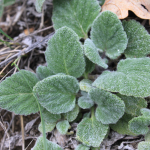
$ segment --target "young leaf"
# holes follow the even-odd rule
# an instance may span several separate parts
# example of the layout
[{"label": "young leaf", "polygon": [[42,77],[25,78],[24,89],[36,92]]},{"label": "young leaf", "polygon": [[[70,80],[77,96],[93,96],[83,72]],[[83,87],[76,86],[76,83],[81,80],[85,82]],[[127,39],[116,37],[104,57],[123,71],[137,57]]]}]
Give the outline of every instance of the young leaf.
[{"label": "young leaf", "polygon": [[102,122],[104,124],[114,124],[123,116],[125,109],[125,105],[124,103],[120,98],[113,94],[109,92],[105,91],[101,89],[99,89],[93,88],[89,93],[90,97],[94,102],[98,104],[98,106],[96,110],[95,115],[97,120]]},{"label": "young leaf", "polygon": [[150,125],[150,117],[143,116],[139,116],[139,117],[134,118],[130,121],[129,122],[129,128],[133,133],[138,134],[146,134],[149,130],[148,126]]},{"label": "young leaf", "polygon": [[0,107],[9,111],[11,111],[15,113],[16,114],[24,115],[28,115],[32,113],[35,113],[39,111],[38,107],[37,102],[32,91],[33,87],[39,80],[35,74],[25,70],[22,70],[14,74],[10,77],[7,77],[4,81],[0,83]]},{"label": "young leaf", "polygon": [[84,144],[85,145],[89,146],[98,147],[100,145],[104,138],[107,133],[108,127],[109,129],[108,125],[103,125],[101,122],[97,121],[95,117],[91,117],[93,118],[85,118],[78,124],[77,129],[77,140],[78,140]]},{"label": "young leaf", "polygon": [[74,77],[67,75],[55,75],[44,79],[36,84],[36,85],[33,90],[34,92],[37,96],[39,103],[49,111],[54,114],[66,113],[67,112],[72,110],[75,106],[76,96],[75,94],[79,91],[79,87],[78,82]]},{"label": "young leaf", "polygon": [[92,62],[86,57],[85,58],[86,65],[85,70],[86,75],[87,74],[92,72],[95,68],[95,64]]},{"label": "young leaf", "polygon": [[70,126],[68,121],[66,120],[65,120],[58,122],[56,125],[56,127],[60,134],[65,135],[67,132]]},{"label": "young leaf", "polygon": [[79,106],[77,104],[73,110],[68,112],[64,114],[63,114],[66,119],[70,122],[74,121],[77,117],[79,112]]},{"label": "young leaf", "polygon": [[[37,140],[35,146],[30,150],[44,150],[44,145],[43,144],[44,142],[43,137],[39,137]],[[56,144],[46,139],[47,147],[48,150],[64,150]]]},{"label": "young leaf", "polygon": [[36,0],[35,6],[37,11],[40,12],[41,12],[43,4],[45,0]]},{"label": "young leaf", "polygon": [[130,135],[134,136],[137,134],[135,134],[129,130],[128,123],[128,122],[134,117],[128,114],[124,114],[122,118],[120,119],[119,120],[116,124],[111,124],[110,127],[115,131],[120,134],[126,135]]},{"label": "young leaf", "polygon": [[[47,49],[45,53],[48,66],[49,69],[55,74],[60,73],[64,73],[75,77],[79,77],[84,73],[85,69],[85,62],[83,54],[83,50],[80,41],[79,43],[79,39],[75,32],[71,29],[67,27],[62,27],[61,29],[57,30],[54,36],[49,40]],[[64,3],[66,2],[64,1],[63,1]]]},{"label": "young leaf", "polygon": [[[55,128],[56,124],[57,123],[50,123],[45,121],[45,133],[50,132]],[[43,130],[42,124],[41,121],[38,127],[38,129],[42,134]]]},{"label": "young leaf", "polygon": [[143,25],[142,25],[138,22],[134,20],[129,20],[131,21],[123,21],[124,31],[125,29],[128,39],[128,44],[126,50],[124,52],[126,57],[129,58],[137,58],[144,57],[149,54],[150,54],[150,36],[146,29],[145,29]]},{"label": "young leaf", "polygon": [[98,51],[95,45],[92,41],[93,40],[87,39],[86,38],[84,45],[84,52],[85,54],[89,59],[90,60],[94,63],[106,69],[108,66],[108,65],[104,63],[102,59],[99,55]]},{"label": "young leaf", "polygon": [[88,79],[84,79],[80,81],[79,85],[81,90],[84,91],[89,92],[92,88],[92,81]]},{"label": "young leaf", "polygon": [[107,56],[111,58],[111,59],[115,59],[123,53],[126,48],[128,40],[125,32],[122,26],[122,24],[121,22],[115,14],[109,11],[104,11],[97,17],[93,24],[91,32],[91,38],[94,43],[96,46],[101,52],[105,52]]},{"label": "young leaf", "polygon": [[137,116],[141,115],[141,111],[140,113],[141,108],[143,108],[147,107],[147,103],[145,99],[143,98],[135,97],[131,96],[127,96],[119,94],[116,95],[119,97],[124,101],[125,105],[125,111],[127,114],[131,114],[133,116]]},{"label": "young leaf", "polygon": [[143,109],[142,107],[141,112],[144,116],[150,117],[150,109],[144,108]]},{"label": "young leaf", "polygon": [[82,96],[78,99],[78,103],[79,107],[81,107],[83,109],[87,109],[91,108],[94,104],[94,103],[91,99],[87,93],[86,96]]},{"label": "young leaf", "polygon": [[57,29],[62,28],[60,27],[66,26],[72,29],[77,33],[80,38],[87,38],[88,36],[87,34],[95,18],[96,18],[100,11],[100,7],[97,0],[70,0],[54,0],[53,3],[54,6],[52,20],[54,24],[54,28]]},{"label": "young leaf", "polygon": [[118,71],[112,72],[106,71],[102,73],[99,77],[99,78],[94,81],[93,86],[113,92],[118,92],[122,94],[123,95],[139,97],[146,97],[150,95],[150,67],[149,69],[150,63],[150,58],[131,58],[133,59],[127,58],[129,59],[122,60],[118,63],[117,70]]},{"label": "young leaf", "polygon": [[45,66],[38,66],[36,70],[36,73],[39,79],[42,80],[47,77],[53,75],[55,74],[50,70],[48,70],[50,69]]},{"label": "young leaf", "polygon": [[76,148],[75,150],[89,150],[91,148],[89,147],[88,147],[82,144],[79,144]]},{"label": "young leaf", "polygon": [[139,143],[138,146],[138,150],[150,150],[150,142],[145,142],[143,141]]}]

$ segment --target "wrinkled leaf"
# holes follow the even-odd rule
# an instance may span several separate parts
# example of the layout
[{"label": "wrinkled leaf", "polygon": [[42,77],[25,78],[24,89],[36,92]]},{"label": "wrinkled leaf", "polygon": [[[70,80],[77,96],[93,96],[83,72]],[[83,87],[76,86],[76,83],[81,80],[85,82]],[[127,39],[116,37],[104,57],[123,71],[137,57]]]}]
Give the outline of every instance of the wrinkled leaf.
[{"label": "wrinkled leaf", "polygon": [[[44,150],[44,144],[43,146],[44,140],[43,142],[43,137],[39,137],[37,140],[35,146],[30,150]],[[47,147],[48,150],[64,150],[62,148],[55,143],[52,142],[46,139]]]},{"label": "wrinkled leaf", "polygon": [[35,113],[39,111],[38,106],[36,100],[32,91],[34,85],[39,81],[36,75],[35,74],[25,70],[22,70],[14,74],[10,77],[7,77],[4,81],[0,83],[0,107],[9,111],[11,111],[15,113],[16,114],[24,115],[28,115],[32,113]]},{"label": "wrinkled leaf", "polygon": [[48,68],[55,74],[60,73],[65,73],[65,74],[77,77],[79,77],[84,73],[85,69],[85,62],[83,54],[83,50],[80,41],[79,43],[79,39],[75,32],[71,29],[67,27],[63,27],[56,31],[55,35],[49,40],[46,52],[45,52],[47,64],[48,64]]},{"label": "wrinkled leaf", "polygon": [[89,150],[91,148],[89,147],[88,147],[82,144],[79,144],[76,148],[75,150]]},{"label": "wrinkled leaf", "polygon": [[127,37],[125,32],[122,26],[122,24],[121,22],[115,14],[109,11],[104,11],[106,12],[102,12],[96,19],[93,24],[91,32],[91,38],[94,43],[96,46],[101,52],[105,52],[106,55],[112,59],[115,59],[123,53],[126,48],[127,44]]},{"label": "wrinkled leaf", "polygon": [[139,143],[138,146],[138,150],[150,150],[150,142],[145,142],[143,141]]},{"label": "wrinkled leaf", "polygon": [[125,109],[125,105],[124,103],[120,98],[113,94],[109,92],[105,91],[101,89],[95,89],[97,88],[90,90],[89,94],[91,99],[97,104],[98,104],[98,106],[96,110],[95,115],[97,120],[102,122],[104,124],[114,124],[123,116]]},{"label": "wrinkled leaf", "polygon": [[92,81],[88,79],[84,79],[80,81],[79,85],[81,90],[87,92],[89,92],[92,88]]},{"label": "wrinkled leaf", "polygon": [[99,55],[98,51],[96,47],[92,41],[93,40],[87,39],[86,39],[84,43],[84,51],[85,55],[89,58],[89,60],[98,65],[106,69],[108,66],[108,65],[104,63],[102,59]]},{"label": "wrinkled leaf", "polygon": [[66,120],[62,120],[64,121],[59,121],[56,125],[56,127],[60,134],[65,135],[67,132],[70,126],[68,121]]},{"label": "wrinkled leaf", "polygon": [[94,81],[93,86],[104,89],[108,91],[114,92],[118,92],[122,94],[123,95],[139,97],[146,97],[150,95],[150,66],[150,58],[131,58],[133,59],[127,58],[129,59],[122,60],[118,63],[117,70],[118,71],[113,72],[105,71]]},{"label": "wrinkled leaf", "polygon": [[50,69],[45,66],[38,66],[36,70],[36,73],[39,79],[42,80],[47,77],[53,75],[54,75],[52,71],[50,70],[48,70]]},{"label": "wrinkled leaf", "polygon": [[123,21],[124,31],[125,29],[128,39],[128,44],[126,49],[124,53],[127,58],[138,58],[148,56],[146,55],[150,54],[150,36],[146,29],[145,29],[143,25],[142,25],[138,22],[134,20],[129,20],[131,21]]},{"label": "wrinkled leaf", "polygon": [[57,29],[62,28],[60,27],[66,26],[72,29],[77,33],[80,38],[87,38],[87,34],[95,18],[96,18],[100,11],[100,7],[97,1],[98,0],[70,0],[54,0],[53,2],[54,6],[52,19],[54,24],[54,28]]},{"label": "wrinkled leaf", "polygon": [[64,114],[63,114],[66,119],[70,122],[74,121],[77,117],[79,112],[79,106],[77,104],[73,110],[68,112]]},{"label": "wrinkled leaf", "polygon": [[84,144],[85,145],[89,146],[98,147],[100,145],[104,138],[107,133],[108,127],[108,125],[103,125],[101,122],[97,121],[95,117],[91,117],[93,118],[85,118],[78,124],[77,129],[77,140],[78,140]]},{"label": "wrinkled leaf", "polygon": [[119,94],[116,95],[119,97],[124,101],[125,105],[125,111],[127,114],[131,114],[133,116],[137,116],[141,115],[140,109],[143,108],[147,107],[147,103],[145,99],[143,98],[135,97],[131,96],[127,96]]},{"label": "wrinkled leaf", "polygon": [[65,113],[72,110],[75,106],[76,97],[76,93],[79,91],[79,87],[78,82],[74,77],[66,75],[55,75],[44,79],[36,84],[36,85],[33,90],[36,94],[38,99],[39,103],[49,111],[52,113],[56,114]]},{"label": "wrinkled leaf", "polygon": [[144,108],[143,109],[142,107],[141,112],[144,116],[150,117],[150,109]]},{"label": "wrinkled leaf", "polygon": [[86,57],[85,58],[86,65],[85,70],[86,75],[87,74],[92,72],[95,68],[95,64],[92,62]]},{"label": "wrinkled leaf", "polygon": [[36,0],[35,6],[37,11],[40,12],[42,11],[42,7],[45,0]]}]

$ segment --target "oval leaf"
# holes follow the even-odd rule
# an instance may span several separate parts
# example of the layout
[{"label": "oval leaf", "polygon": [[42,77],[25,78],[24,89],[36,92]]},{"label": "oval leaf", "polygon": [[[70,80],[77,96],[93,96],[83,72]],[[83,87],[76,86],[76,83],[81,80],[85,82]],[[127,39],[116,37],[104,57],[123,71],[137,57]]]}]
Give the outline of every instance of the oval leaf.
[{"label": "oval leaf", "polygon": [[127,37],[125,32],[122,26],[122,24],[121,22],[115,14],[109,11],[104,11],[97,17],[93,24],[91,32],[91,38],[94,43],[96,46],[96,47],[100,49],[100,51],[105,52],[107,56],[111,58],[111,59],[115,59],[123,53],[126,48],[127,44]]},{"label": "oval leaf", "polygon": [[53,15],[52,20],[54,24],[54,28],[57,29],[62,28],[60,27],[66,26],[72,29],[77,33],[79,37],[87,38],[87,34],[95,18],[96,18],[100,11],[100,7],[97,0],[76,0],[54,0],[53,3],[54,7],[53,11]]},{"label": "oval leaf", "polygon": [[88,79],[84,79],[80,81],[79,85],[81,90],[87,92],[89,92],[92,88],[92,81]]},{"label": "oval leaf", "polygon": [[41,12],[43,4],[45,0],[36,0],[35,6],[37,11],[40,12]]},{"label": "oval leaf", "polygon": [[98,107],[97,107],[95,115],[97,120],[102,122],[104,124],[114,124],[123,116],[125,109],[125,105],[124,103],[120,98],[113,94],[109,92],[105,91],[101,89],[95,89],[97,88],[90,90],[89,94],[91,99],[96,103],[98,104]]},{"label": "oval leaf", "polygon": [[85,69],[85,62],[83,54],[83,50],[80,42],[79,41],[78,37],[75,32],[67,27],[62,27],[61,29],[57,30],[54,36],[49,40],[46,52],[45,52],[47,64],[48,64],[48,68],[55,74],[60,73],[65,73],[65,74],[77,77],[79,77],[84,73]]},{"label": "oval leaf", "polygon": [[142,114],[147,117],[150,117],[150,109],[144,108],[142,108],[141,111]]},{"label": "oval leaf", "polygon": [[7,77],[4,81],[0,83],[0,107],[9,111],[11,111],[15,113],[16,114],[24,115],[28,115],[32,113],[35,113],[39,111],[38,106],[36,100],[32,91],[33,87],[39,80],[35,74],[25,70],[22,70],[14,74],[10,77]]},{"label": "oval leaf", "polygon": [[88,147],[82,144],[79,144],[76,148],[75,150],[89,150],[91,148],[89,147]]},{"label": "oval leaf", "polygon": [[78,140],[84,144],[88,146],[91,146],[96,147],[100,146],[100,145],[104,138],[107,133],[108,127],[108,125],[103,125],[101,122],[97,121],[95,117],[91,117],[93,118],[85,118],[78,124],[77,129],[77,140]]},{"label": "oval leaf", "polygon": [[76,96],[75,94],[79,91],[79,87],[78,82],[74,77],[66,75],[53,75],[55,76],[51,76],[37,83],[33,90],[36,95],[37,95],[37,98],[40,104],[52,113],[56,114],[65,113],[72,110],[75,106]]},{"label": "oval leaf", "polygon": [[145,142],[143,141],[139,143],[138,146],[138,150],[150,150],[150,142]]}]

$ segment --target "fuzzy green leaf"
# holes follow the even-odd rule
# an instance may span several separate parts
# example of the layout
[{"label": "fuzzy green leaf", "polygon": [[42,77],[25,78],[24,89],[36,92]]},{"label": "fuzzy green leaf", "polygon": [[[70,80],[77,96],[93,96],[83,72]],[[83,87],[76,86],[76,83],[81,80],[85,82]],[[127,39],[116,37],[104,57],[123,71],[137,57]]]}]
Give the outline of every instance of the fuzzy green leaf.
[{"label": "fuzzy green leaf", "polygon": [[87,74],[92,72],[95,68],[95,64],[92,62],[86,57],[85,58],[86,65],[85,70],[86,75]]},{"label": "fuzzy green leaf", "polygon": [[143,25],[142,25],[138,22],[134,20],[129,20],[131,21],[123,21],[124,31],[125,29],[128,39],[128,44],[126,50],[124,52],[126,57],[129,58],[137,58],[144,57],[149,54],[150,54],[150,36],[146,29],[145,29]]},{"label": "fuzzy green leaf", "polygon": [[87,93],[86,96],[82,96],[78,99],[78,103],[79,107],[81,107],[83,109],[87,109],[91,108],[94,104],[94,103],[91,99]]},{"label": "fuzzy green leaf", "polygon": [[119,97],[124,101],[125,105],[125,111],[127,114],[131,114],[133,116],[137,116],[141,115],[141,111],[140,113],[141,108],[143,108],[147,107],[147,103],[145,99],[143,98],[135,97],[131,96],[127,96],[119,94],[116,95]]},{"label": "fuzzy green leaf", "polygon": [[79,106],[77,104],[73,110],[68,112],[64,114],[63,114],[66,119],[70,122],[74,121],[77,117],[79,112]]},{"label": "fuzzy green leaf", "polygon": [[77,129],[77,140],[78,140],[84,144],[85,145],[89,146],[98,147],[100,145],[104,138],[107,133],[108,127],[109,129],[108,125],[103,125],[101,122],[97,121],[95,117],[91,117],[93,118],[85,118],[78,124]]},{"label": "fuzzy green leaf", "polygon": [[42,11],[42,7],[45,0],[36,0],[35,6],[37,11],[40,12]]},{"label": "fuzzy green leaf", "polygon": [[65,74],[77,77],[79,77],[84,73],[85,69],[85,62],[83,54],[83,49],[80,42],[79,43],[79,39],[75,32],[67,27],[63,27],[56,31],[56,32],[54,36],[49,40],[47,49],[45,53],[48,66],[48,67],[54,74],[61,73],[65,73]]},{"label": "fuzzy green leaf", "polygon": [[94,20],[98,15],[100,11],[100,7],[97,1],[98,0],[70,0],[54,0],[53,2],[54,6],[52,20],[54,24],[54,28],[57,29],[62,28],[60,27],[66,26],[72,29],[77,33],[80,38],[87,38],[87,34]]},{"label": "fuzzy green leaf", "polygon": [[60,134],[65,135],[67,132],[70,126],[68,121],[66,120],[65,120],[58,122],[56,125],[56,127]]},{"label": "fuzzy green leaf", "polygon": [[150,142],[145,142],[143,141],[139,143],[138,146],[138,150],[150,150]]},{"label": "fuzzy green leaf", "polygon": [[108,66],[108,65],[104,63],[102,59],[99,55],[98,51],[95,45],[92,41],[93,40],[87,39],[86,38],[84,45],[84,52],[85,54],[89,59],[90,60],[94,63],[106,69]]},{"label": "fuzzy green leaf", "polygon": [[53,75],[55,74],[50,70],[48,70],[50,69],[45,66],[38,66],[36,70],[36,73],[39,79],[42,80],[47,77]]},{"label": "fuzzy green leaf", "polygon": [[115,131],[120,134],[127,135],[131,135],[135,136],[137,134],[132,133],[129,129],[128,124],[128,122],[134,117],[128,114],[124,114],[122,118],[120,119],[119,120],[116,124],[111,124],[110,127]]},{"label": "fuzzy green leaf", "polygon": [[65,113],[72,110],[75,106],[76,97],[76,93],[79,91],[79,87],[78,82],[74,77],[67,75],[55,75],[44,79],[36,84],[36,85],[33,90],[36,95],[39,102],[39,103],[49,111],[52,113],[56,114]]},{"label": "fuzzy green leaf", "polygon": [[92,88],[92,81],[88,79],[84,79],[80,81],[79,85],[81,90],[87,92],[89,92]]},{"label": "fuzzy green leaf", "polygon": [[144,116],[150,117],[150,109],[144,108],[143,109],[142,107],[141,112]]},{"label": "fuzzy green leaf", "polygon": [[35,74],[25,70],[22,70],[14,74],[10,77],[7,77],[4,81],[0,83],[0,107],[9,111],[11,111],[15,113],[16,114],[24,115],[28,115],[32,113],[35,113],[39,111],[38,107],[37,102],[32,91],[33,87],[39,80]]},{"label": "fuzzy green leaf", "polygon": [[145,136],[145,141],[150,142],[150,129],[147,134]]},{"label": "fuzzy green leaf", "polygon": [[109,11],[104,11],[97,17],[93,24],[91,32],[91,38],[94,43],[98,49],[102,52],[105,52],[107,56],[111,58],[111,59],[115,59],[123,53],[126,48],[128,40],[125,32],[122,26],[122,24],[121,22],[115,14]]},{"label": "fuzzy green leaf", "polygon": [[[45,133],[50,132],[55,128],[56,124],[56,122],[54,123],[50,123],[45,121]],[[40,121],[39,127],[38,125],[38,129],[42,134],[43,132],[42,123]]]},{"label": "fuzzy green leaf", "polygon": [[[39,137],[37,140],[35,146],[30,150],[44,150],[44,144],[43,146],[44,142],[43,137]],[[61,147],[54,143],[46,139],[47,146],[47,150],[63,150]]]},{"label": "fuzzy green leaf", "polygon": [[133,133],[138,134],[146,134],[149,130],[148,126],[150,125],[150,117],[143,116],[139,116],[139,117],[134,118],[130,121],[129,122],[129,128]]},{"label": "fuzzy green leaf", "polygon": [[91,148],[89,147],[88,147],[82,144],[79,144],[76,148],[75,150],[89,150]]},{"label": "fuzzy green leaf", "polygon": [[145,97],[150,96],[150,66],[150,58],[131,58],[133,59],[127,58],[129,59],[122,60],[118,63],[117,70],[118,71],[112,72],[106,71],[102,73],[99,77],[99,78],[94,81],[93,86],[104,89],[108,91],[114,92],[118,92],[122,94],[123,95],[139,97]]}]

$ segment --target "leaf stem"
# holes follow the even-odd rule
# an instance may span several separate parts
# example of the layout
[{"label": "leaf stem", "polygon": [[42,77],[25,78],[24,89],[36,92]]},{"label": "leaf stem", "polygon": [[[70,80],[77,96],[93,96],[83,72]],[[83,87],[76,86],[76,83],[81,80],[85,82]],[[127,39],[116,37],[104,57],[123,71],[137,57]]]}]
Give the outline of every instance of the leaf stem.
[{"label": "leaf stem", "polygon": [[94,105],[91,109],[91,118],[93,119],[95,116],[95,109]]},{"label": "leaf stem", "polygon": [[84,72],[83,76],[84,76],[85,79],[88,79],[88,73]]}]

